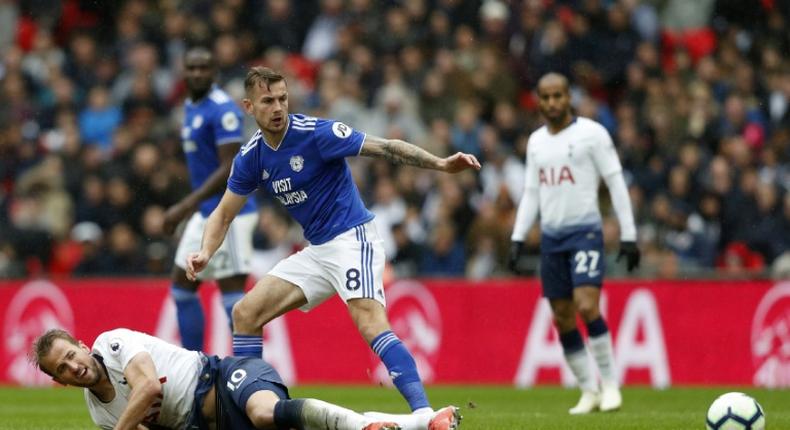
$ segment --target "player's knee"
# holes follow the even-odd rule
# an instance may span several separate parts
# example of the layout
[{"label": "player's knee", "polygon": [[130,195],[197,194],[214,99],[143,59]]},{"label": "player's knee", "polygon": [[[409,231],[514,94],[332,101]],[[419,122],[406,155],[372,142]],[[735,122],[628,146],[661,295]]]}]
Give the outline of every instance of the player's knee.
[{"label": "player's knee", "polygon": [[248,417],[256,429],[271,429],[275,428],[274,417],[274,406],[279,399],[275,394],[270,391],[258,391],[249,398],[246,405],[246,412]]},{"label": "player's knee", "polygon": [[577,309],[583,320],[586,322],[594,321],[600,317],[600,313],[597,304],[591,301],[583,301],[577,304]]},{"label": "player's knee", "polygon": [[564,333],[573,330],[576,326],[576,321],[574,316],[572,315],[559,314],[555,313],[554,318],[554,322],[557,329],[560,333]]},{"label": "player's knee", "polygon": [[273,413],[273,408],[266,406],[258,406],[251,408],[248,407],[248,416],[251,422],[252,422],[256,429],[271,429],[275,428]]},{"label": "player's knee", "polygon": [[358,299],[349,301],[348,306],[353,320],[361,335],[369,342],[377,336],[390,328],[384,308],[380,303],[372,300]]},{"label": "player's knee", "polygon": [[232,312],[231,312],[234,331],[239,332],[243,332],[245,333],[250,330],[258,330],[262,327],[262,323],[258,321],[257,314],[253,308],[243,299],[241,299],[233,305]]}]

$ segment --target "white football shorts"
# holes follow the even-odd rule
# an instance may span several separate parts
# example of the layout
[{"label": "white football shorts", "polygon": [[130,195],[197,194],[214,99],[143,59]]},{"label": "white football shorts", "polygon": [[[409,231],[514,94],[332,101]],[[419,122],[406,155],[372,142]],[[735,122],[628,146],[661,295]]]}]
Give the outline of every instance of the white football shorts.
[{"label": "white football shorts", "polygon": [[[252,212],[239,215],[232,221],[224,240],[204,270],[197,274],[198,280],[211,280],[224,279],[236,275],[250,273],[250,262],[252,251],[252,236],[258,220],[258,212]],[[189,220],[179,243],[175,256],[175,264],[182,269],[186,269],[186,261],[188,254],[199,251],[201,247],[202,236],[207,219],[199,212],[195,212]]]},{"label": "white football shorts", "polygon": [[383,287],[383,273],[385,262],[383,242],[378,233],[373,220],[353,228],[320,245],[311,245],[279,262],[268,274],[283,279],[296,285],[302,289],[308,303],[300,308],[303,312],[312,309],[337,293],[344,302],[358,298],[371,298],[386,306]]}]

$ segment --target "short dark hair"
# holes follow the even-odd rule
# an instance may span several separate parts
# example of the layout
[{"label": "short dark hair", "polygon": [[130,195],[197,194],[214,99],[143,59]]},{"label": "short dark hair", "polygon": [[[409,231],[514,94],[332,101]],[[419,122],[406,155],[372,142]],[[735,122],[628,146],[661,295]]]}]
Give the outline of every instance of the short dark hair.
[{"label": "short dark hair", "polygon": [[203,45],[196,45],[190,47],[184,51],[183,56],[184,67],[186,68],[188,58],[191,56],[195,56],[201,59],[205,56],[208,60],[211,67],[215,67],[215,62],[214,55],[213,51],[209,48]]},{"label": "short dark hair", "polygon": [[249,93],[252,88],[256,86],[264,85],[268,88],[272,84],[280,81],[284,81],[285,79],[282,75],[270,68],[261,66],[255,66],[250,69],[247,74],[244,82],[245,92]]},{"label": "short dark hair", "polygon": [[47,331],[36,339],[33,343],[30,358],[38,369],[50,376],[54,376],[48,370],[43,368],[40,361],[49,353],[55,340],[58,339],[62,339],[74,345],[79,345],[79,341],[68,332],[66,330],[55,328]]}]

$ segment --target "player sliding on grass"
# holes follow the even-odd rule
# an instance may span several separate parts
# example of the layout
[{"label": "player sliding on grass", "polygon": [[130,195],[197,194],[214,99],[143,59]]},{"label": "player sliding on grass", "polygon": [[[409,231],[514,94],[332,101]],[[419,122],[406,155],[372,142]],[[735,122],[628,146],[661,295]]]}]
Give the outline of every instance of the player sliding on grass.
[{"label": "player sliding on grass", "polygon": [[457,408],[449,406],[434,413],[401,415],[373,413],[369,417],[317,399],[290,399],[287,388],[274,368],[260,358],[227,357],[222,359],[182,348],[140,332],[120,328],[99,334],[91,350],[64,330],[54,329],[48,331],[34,341],[32,357],[39,369],[61,384],[82,387],[91,418],[100,427],[106,429],[227,429],[237,430],[260,429],[371,430],[442,430],[456,428],[460,418]]},{"label": "player sliding on grass", "polygon": [[[542,236],[540,273],[544,295],[549,301],[567,362],[577,379],[583,393],[577,405],[569,410],[570,414],[585,414],[598,409],[605,411],[616,410],[621,406],[622,400],[614,366],[611,337],[598,307],[604,272],[604,252],[598,198],[599,181],[602,177],[607,185],[620,226],[621,249],[618,260],[625,255],[629,272],[638,266],[640,254],[636,244],[636,230],[628,193],[623,177],[621,165],[612,141],[604,127],[589,119],[576,117],[571,113],[569,84],[564,76],[551,72],[540,79],[537,90],[540,110],[547,124],[531,134],[527,146],[525,191],[518,208],[512,239],[511,268],[515,270],[517,261],[522,251],[524,238],[540,212]],[[602,378],[600,391],[594,374],[589,371],[586,348],[577,326],[577,312],[585,322],[589,338],[589,346]]]},{"label": "player sliding on grass", "polygon": [[243,102],[246,112],[253,116],[260,129],[240,151],[234,161],[226,192],[206,223],[201,251],[188,255],[187,275],[192,280],[205,268],[222,242],[231,223],[247,200],[247,196],[260,187],[277,198],[302,226],[310,246],[281,261],[248,292],[233,308],[234,354],[238,356],[262,356],[262,327],[276,317],[297,308],[307,311],[337,293],[346,304],[352,319],[364,339],[385,364],[394,384],[415,413],[431,411],[414,359],[406,347],[392,331],[386,313],[382,278],[385,259],[382,241],[377,232],[372,213],[365,207],[344,157],[361,155],[451,173],[481,167],[474,155],[458,153],[446,158],[439,158],[418,147],[403,141],[366,135],[340,122],[289,113],[287,85],[283,77],[267,67],[254,67],[248,73],[245,82],[246,97]]}]

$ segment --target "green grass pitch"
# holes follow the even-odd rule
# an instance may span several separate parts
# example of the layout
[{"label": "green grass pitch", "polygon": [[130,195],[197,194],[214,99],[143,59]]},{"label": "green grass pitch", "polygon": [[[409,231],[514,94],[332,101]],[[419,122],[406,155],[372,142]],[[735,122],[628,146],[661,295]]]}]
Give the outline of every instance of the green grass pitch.
[{"label": "green grass pitch", "polygon": [[[625,388],[624,393],[625,404],[621,411],[605,414],[599,413],[582,417],[569,417],[565,411],[577,400],[577,390],[552,387],[545,387],[523,390],[500,386],[435,386],[429,388],[429,395],[435,407],[451,404],[461,406],[463,417],[461,429],[509,430],[514,429],[604,429],[608,430],[669,429],[704,429],[704,419],[707,408],[714,398],[727,391],[743,391],[755,397],[765,409],[768,429],[790,429],[790,390],[763,390],[747,388],[675,388],[664,390],[655,390],[647,388]],[[49,429],[56,430],[93,428],[84,404],[81,390],[69,388],[28,389],[0,387],[0,429]],[[371,410],[402,413],[406,410],[405,404],[394,389],[365,386],[342,387],[332,386],[299,386],[290,390],[293,397],[316,397],[360,411]]]}]

